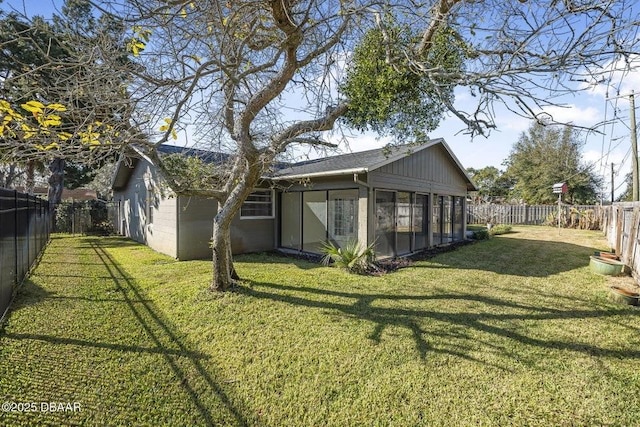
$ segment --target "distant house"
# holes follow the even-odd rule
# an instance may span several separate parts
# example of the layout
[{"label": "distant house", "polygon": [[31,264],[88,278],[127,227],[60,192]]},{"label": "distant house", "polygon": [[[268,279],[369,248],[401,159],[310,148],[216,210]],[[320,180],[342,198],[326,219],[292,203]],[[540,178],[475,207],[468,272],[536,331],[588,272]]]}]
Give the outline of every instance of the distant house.
[{"label": "distant house", "polygon": [[[62,192],[61,199],[63,201],[77,201],[98,200],[97,192],[95,190],[84,188],[77,188],[72,190],[64,188]],[[48,187],[35,187],[33,190],[33,195],[42,198],[47,199],[48,195]],[[23,188],[19,188],[18,190],[24,192],[27,190]]]},{"label": "distant house", "polygon": [[[404,255],[464,239],[466,230],[465,207],[467,192],[477,189],[443,138],[419,146],[372,150],[329,157],[288,165],[264,179],[264,188],[258,188],[248,197],[232,224],[231,236],[233,253],[242,253],[280,249],[304,252],[318,253],[323,242],[328,241],[341,245],[352,239],[368,244],[375,242],[376,254],[381,257]],[[119,204],[117,226],[119,233],[146,244],[156,250],[182,260],[211,257],[212,220],[217,206],[215,200],[177,195],[169,192],[158,197],[158,188],[164,187],[162,177],[150,159],[138,153],[119,161],[113,179],[114,200]],[[163,145],[161,152],[177,152],[179,148]]]}]

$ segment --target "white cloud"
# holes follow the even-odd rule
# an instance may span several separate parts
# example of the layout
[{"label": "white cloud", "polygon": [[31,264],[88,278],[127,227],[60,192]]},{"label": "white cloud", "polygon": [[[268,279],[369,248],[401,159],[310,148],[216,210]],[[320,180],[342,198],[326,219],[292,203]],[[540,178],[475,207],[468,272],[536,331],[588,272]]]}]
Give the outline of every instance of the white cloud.
[{"label": "white cloud", "polygon": [[578,89],[587,89],[589,94],[603,98],[629,94],[634,89],[640,87],[640,54],[634,55],[630,55],[628,59],[620,59],[606,63],[601,67],[588,70],[592,77],[590,82],[582,83]]},{"label": "white cloud", "polygon": [[598,109],[593,107],[580,107],[573,104],[568,104],[564,107],[556,106],[550,106],[543,109],[543,113],[549,114],[553,121],[561,123],[571,123],[577,125],[590,127],[602,122],[603,118],[602,112]]}]

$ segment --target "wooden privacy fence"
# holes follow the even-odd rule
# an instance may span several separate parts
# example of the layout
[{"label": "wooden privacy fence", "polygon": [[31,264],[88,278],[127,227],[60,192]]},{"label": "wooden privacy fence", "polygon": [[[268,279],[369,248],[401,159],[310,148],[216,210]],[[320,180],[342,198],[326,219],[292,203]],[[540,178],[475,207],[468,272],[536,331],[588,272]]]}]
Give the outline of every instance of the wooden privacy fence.
[{"label": "wooden privacy fence", "polygon": [[634,276],[637,278],[640,271],[640,252],[638,249],[640,242],[640,202],[621,202],[605,208],[603,218],[603,229],[610,247],[620,256],[622,261],[630,268]]},{"label": "wooden privacy fence", "polygon": [[[557,224],[558,210],[558,205],[513,205],[491,204],[467,204],[467,224],[486,224],[490,222],[494,224],[525,225],[541,225],[547,223],[550,218],[552,224]],[[561,219],[564,226],[577,226],[578,222],[587,220],[599,221],[602,214],[600,205],[569,205],[563,204],[561,208]],[[596,226],[590,227],[583,228],[600,228]]]},{"label": "wooden privacy fence", "polygon": [[38,198],[12,190],[0,188],[0,321],[3,319],[18,286],[22,281],[44,248],[49,239],[50,229],[50,211],[48,202]]}]

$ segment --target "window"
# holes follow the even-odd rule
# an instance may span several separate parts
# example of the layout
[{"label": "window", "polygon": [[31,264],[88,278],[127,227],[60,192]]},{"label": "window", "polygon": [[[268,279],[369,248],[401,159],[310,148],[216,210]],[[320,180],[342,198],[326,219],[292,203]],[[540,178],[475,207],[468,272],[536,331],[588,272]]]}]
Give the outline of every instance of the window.
[{"label": "window", "polygon": [[133,216],[136,218],[140,217],[139,216],[139,208],[140,210],[139,203],[139,196],[137,190],[134,195],[134,205]]},{"label": "window", "polygon": [[154,187],[150,186],[147,190],[146,197],[146,207],[147,211],[146,214],[147,220],[147,224],[153,224],[154,211],[153,194],[153,188]]},{"label": "window", "polygon": [[271,190],[257,190],[250,194],[242,205],[240,214],[241,218],[273,218],[273,195]]},{"label": "window", "polygon": [[333,206],[333,234],[337,236],[351,236],[355,235],[356,200],[352,199],[345,199],[337,198],[332,200]]}]

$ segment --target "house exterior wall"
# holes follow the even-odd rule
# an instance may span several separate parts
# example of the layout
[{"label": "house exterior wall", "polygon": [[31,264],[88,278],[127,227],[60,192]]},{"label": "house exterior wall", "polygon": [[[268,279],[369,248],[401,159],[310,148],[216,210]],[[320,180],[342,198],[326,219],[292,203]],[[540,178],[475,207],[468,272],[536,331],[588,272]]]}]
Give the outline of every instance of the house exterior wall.
[{"label": "house exterior wall", "polygon": [[[213,256],[210,242],[213,232],[213,221],[217,208],[217,202],[212,199],[207,199],[196,197],[181,196],[164,201],[162,208],[166,204],[167,211],[172,210],[173,214],[167,212],[162,219],[166,219],[166,225],[162,226],[162,231],[172,228],[174,237],[177,242],[177,249],[172,254],[165,250],[163,243],[156,243],[151,238],[147,238],[147,244],[154,249],[172,256],[180,260],[209,259]],[[275,249],[274,238],[274,219],[241,219],[238,213],[231,224],[232,253],[237,254],[271,250]],[[156,227],[156,219],[152,227]]]},{"label": "house exterior wall", "polygon": [[[217,204],[216,200],[184,196],[180,196],[177,212],[178,236],[179,249],[177,258],[181,260],[204,259],[212,259],[212,251],[210,243],[213,232],[213,219],[217,210]],[[274,218],[249,219],[240,217],[239,212],[233,219],[230,232],[232,250],[233,254],[238,254],[273,250],[275,247]]]},{"label": "house exterior wall", "polygon": [[212,236],[213,224],[213,217],[215,216],[217,208],[217,202],[212,199],[206,199],[197,197],[179,196],[178,199],[176,224],[178,228],[178,252],[176,257],[180,260],[207,259],[212,257],[212,252],[209,243]]},{"label": "house exterior wall", "polygon": [[[208,259],[212,258],[212,251],[209,243],[212,235],[213,219],[218,205],[215,200],[196,197],[176,196],[168,190],[156,167],[147,161],[142,159],[134,163],[130,178],[122,190],[114,190],[114,199],[119,205],[115,226],[118,233],[146,245],[159,252],[181,260]],[[275,249],[275,219],[241,219],[238,213],[231,224],[232,248],[233,254],[271,250]]]},{"label": "house exterior wall", "polygon": [[147,245],[157,251],[177,258],[177,208],[177,199],[169,194],[161,194],[162,181],[156,172],[156,168],[147,161],[142,160],[137,162],[126,186],[121,190],[114,191],[114,198],[119,204],[116,228],[120,234]]},{"label": "house exterior wall", "polygon": [[261,219],[242,219],[238,214],[234,219],[231,225],[231,239],[232,251],[234,254],[266,251],[272,250],[276,248],[275,237],[275,226],[276,222],[275,218]]},{"label": "house exterior wall", "polygon": [[467,192],[466,180],[447,153],[445,148],[438,144],[420,151],[412,155],[404,157],[369,173],[368,182],[372,187],[404,191],[410,191],[465,196]]},{"label": "house exterior wall", "polygon": [[[414,193],[411,197],[415,198],[416,193],[428,195],[427,210],[428,231],[427,236],[427,246],[432,247],[441,243],[441,239],[435,239],[434,234],[439,233],[435,228],[434,213],[434,196],[455,196],[458,201],[464,205],[467,192],[467,179],[442,145],[437,144],[395,161],[370,172],[368,176],[368,183],[374,190],[369,202],[369,218],[368,239],[370,243],[376,240],[376,219],[378,214],[375,197],[376,191],[389,191]],[[395,245],[395,254],[406,253],[406,244],[400,245],[399,234],[397,230]],[[466,224],[462,223],[462,234],[466,231]],[[412,247],[416,240],[412,240]],[[400,193],[395,193],[397,198]]]}]

